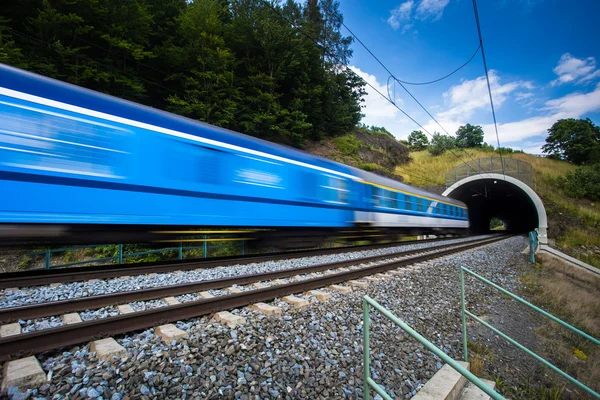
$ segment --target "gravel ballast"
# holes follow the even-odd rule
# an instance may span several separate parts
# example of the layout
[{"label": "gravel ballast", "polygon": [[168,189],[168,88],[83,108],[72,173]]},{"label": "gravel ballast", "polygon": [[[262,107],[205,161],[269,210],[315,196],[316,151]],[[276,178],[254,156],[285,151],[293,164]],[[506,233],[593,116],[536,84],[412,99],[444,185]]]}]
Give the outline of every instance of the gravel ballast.
[{"label": "gravel ballast", "polygon": [[[466,266],[509,290],[514,290],[524,256],[520,254],[528,242],[520,236],[409,268],[403,275],[372,283],[366,288],[345,295],[332,291],[332,299],[324,303],[316,303],[301,312],[287,307],[281,318],[269,318],[245,308],[232,311],[247,318],[247,323],[232,329],[208,318],[198,318],[175,323],[191,336],[182,342],[164,343],[149,329],[139,333],[114,338],[129,351],[127,359],[99,363],[87,345],[71,348],[64,352],[50,352],[37,356],[52,381],[25,393],[10,392],[16,398],[97,398],[117,400],[159,398],[229,398],[234,399],[297,398],[362,398],[362,295],[367,294],[392,312],[455,359],[461,357],[460,289],[457,266]],[[377,312],[371,312],[371,375],[393,398],[411,398],[442,365],[439,360]],[[481,314],[494,307],[497,292],[467,278],[467,299],[470,311]]]},{"label": "gravel ballast", "polygon": [[[151,274],[102,280],[67,283],[56,287],[48,286],[30,287],[8,292],[0,301],[0,308],[19,306],[107,294],[126,291],[132,291],[151,288],[226,278],[249,274],[254,274],[278,271],[284,269],[297,268],[320,264],[338,262],[373,256],[389,254],[402,251],[439,246],[439,242],[430,242],[418,244],[396,246],[388,248],[300,258],[296,259],[264,262],[185,271],[174,273]],[[459,243],[483,238],[487,236],[470,237],[444,241],[443,244]]]}]

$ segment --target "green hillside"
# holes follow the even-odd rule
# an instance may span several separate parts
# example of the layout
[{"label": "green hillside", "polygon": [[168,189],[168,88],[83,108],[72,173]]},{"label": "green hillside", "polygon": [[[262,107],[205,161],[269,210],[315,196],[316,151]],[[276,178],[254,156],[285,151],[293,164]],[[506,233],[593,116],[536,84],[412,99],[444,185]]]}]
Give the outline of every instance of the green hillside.
[{"label": "green hillside", "polygon": [[[527,162],[533,165],[534,173],[534,188],[544,203],[549,218],[549,237],[556,240],[556,245],[564,251],[571,255],[600,268],[600,204],[583,199],[574,199],[566,194],[561,179],[569,172],[575,171],[576,167],[570,163],[521,153],[514,153],[506,156]],[[444,185],[446,171],[469,160],[485,157],[498,156],[497,153],[476,149],[463,149],[455,151],[456,155],[451,152],[446,152],[438,156],[433,156],[426,150],[410,153],[413,162],[396,167],[395,173],[403,177],[406,183],[417,186]]]}]

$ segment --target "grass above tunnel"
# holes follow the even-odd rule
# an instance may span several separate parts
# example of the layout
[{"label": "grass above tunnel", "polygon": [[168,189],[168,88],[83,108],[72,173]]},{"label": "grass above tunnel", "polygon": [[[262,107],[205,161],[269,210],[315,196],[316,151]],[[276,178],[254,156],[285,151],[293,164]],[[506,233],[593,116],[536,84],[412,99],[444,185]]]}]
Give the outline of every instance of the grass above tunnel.
[{"label": "grass above tunnel", "polygon": [[[514,153],[505,156],[529,163],[533,166],[534,174],[534,189],[543,201],[548,215],[549,231],[549,237],[556,239],[556,245],[562,250],[583,261],[600,268],[600,235],[596,232],[600,231],[600,204],[584,200],[576,200],[566,195],[560,183],[560,178],[568,172],[574,171],[576,167],[569,163],[526,154]],[[477,149],[462,149],[453,151],[456,155],[450,152],[446,152],[438,156],[432,156],[427,150],[409,153],[413,162],[397,167],[395,172],[403,177],[405,182],[412,185],[425,187],[439,185],[445,185],[445,175],[447,171],[456,166],[473,159],[500,156],[494,152],[488,152]]]}]

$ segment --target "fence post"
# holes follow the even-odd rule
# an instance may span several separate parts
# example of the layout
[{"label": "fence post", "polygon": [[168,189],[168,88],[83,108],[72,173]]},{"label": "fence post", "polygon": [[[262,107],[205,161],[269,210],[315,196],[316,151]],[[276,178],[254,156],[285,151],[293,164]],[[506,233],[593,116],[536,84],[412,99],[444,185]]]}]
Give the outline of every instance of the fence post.
[{"label": "fence post", "polygon": [[181,260],[183,259],[183,248],[182,243],[181,241],[179,246],[178,253],[178,259]]},{"label": "fence post", "polygon": [[241,242],[241,254],[244,255],[245,255],[245,242],[243,239]]},{"label": "fence post", "polygon": [[122,264],[123,256],[123,246],[124,245],[120,244],[118,246],[118,264]]},{"label": "fence post", "polygon": [[50,263],[51,251],[50,249],[46,249],[46,254],[45,263],[46,269],[50,269]]},{"label": "fence post", "polygon": [[535,231],[531,231],[530,233],[529,231],[530,251],[530,263],[533,264],[535,263],[535,249],[537,245],[537,232]]},{"label": "fence post", "polygon": [[207,256],[207,236],[205,233],[204,237],[205,241],[204,239],[203,250],[203,255],[205,259]]},{"label": "fence post", "polygon": [[363,344],[364,352],[363,381],[363,396],[364,400],[370,400],[370,387],[368,381],[370,374],[369,366],[370,364],[370,352],[369,317],[369,305],[367,301],[363,299],[363,336],[364,346]]},{"label": "fence post", "polygon": [[463,353],[464,361],[468,363],[468,358],[467,335],[466,324],[465,301],[464,277],[464,272],[462,266],[460,268],[460,273],[461,295],[461,313],[462,325],[463,347]]}]

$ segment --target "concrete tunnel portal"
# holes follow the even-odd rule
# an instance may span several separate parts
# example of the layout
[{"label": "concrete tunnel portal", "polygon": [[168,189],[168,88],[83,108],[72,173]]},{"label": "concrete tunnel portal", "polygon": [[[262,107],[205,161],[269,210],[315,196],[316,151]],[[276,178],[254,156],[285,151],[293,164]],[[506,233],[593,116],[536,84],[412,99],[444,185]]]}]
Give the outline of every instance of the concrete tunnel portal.
[{"label": "concrete tunnel portal", "polygon": [[507,231],[519,233],[525,233],[538,229],[540,242],[547,243],[547,216],[543,203],[534,190],[522,181],[507,175],[495,173],[482,173],[464,178],[453,184],[444,191],[443,195],[459,200],[467,204],[469,209],[470,231],[475,234],[490,233],[490,221],[495,216],[502,221]]}]

